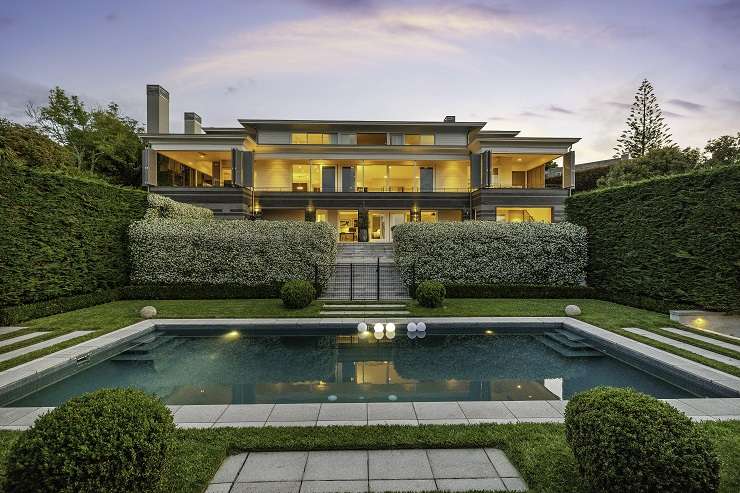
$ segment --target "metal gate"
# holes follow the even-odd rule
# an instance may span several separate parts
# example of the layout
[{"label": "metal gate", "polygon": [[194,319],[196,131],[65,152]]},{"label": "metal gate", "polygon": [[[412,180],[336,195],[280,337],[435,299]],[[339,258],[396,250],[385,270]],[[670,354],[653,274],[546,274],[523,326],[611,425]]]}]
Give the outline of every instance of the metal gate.
[{"label": "metal gate", "polygon": [[382,263],[378,260],[374,263],[338,263],[333,265],[333,270],[326,286],[322,291],[321,298],[336,300],[393,300],[409,298],[409,291],[402,281],[397,266],[392,263]]}]

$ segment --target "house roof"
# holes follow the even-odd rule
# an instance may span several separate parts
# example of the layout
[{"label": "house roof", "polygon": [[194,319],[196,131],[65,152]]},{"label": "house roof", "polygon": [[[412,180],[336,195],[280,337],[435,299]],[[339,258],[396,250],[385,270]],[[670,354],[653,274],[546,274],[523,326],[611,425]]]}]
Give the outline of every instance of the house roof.
[{"label": "house roof", "polygon": [[430,121],[394,121],[354,120],[290,120],[268,119],[238,119],[239,123],[248,130],[303,130],[326,131],[330,130],[375,131],[385,128],[390,128],[400,131],[413,131],[455,129],[476,130],[482,128],[487,122],[452,122]]}]

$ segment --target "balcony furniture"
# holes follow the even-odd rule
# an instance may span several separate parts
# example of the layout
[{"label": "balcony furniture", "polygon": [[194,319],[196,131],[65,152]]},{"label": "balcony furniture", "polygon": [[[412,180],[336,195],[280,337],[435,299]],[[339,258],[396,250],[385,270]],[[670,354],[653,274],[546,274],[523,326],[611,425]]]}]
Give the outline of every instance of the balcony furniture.
[{"label": "balcony furniture", "polygon": [[342,242],[354,242],[355,240],[355,236],[356,236],[354,232],[347,232],[345,233],[340,233],[339,240]]}]

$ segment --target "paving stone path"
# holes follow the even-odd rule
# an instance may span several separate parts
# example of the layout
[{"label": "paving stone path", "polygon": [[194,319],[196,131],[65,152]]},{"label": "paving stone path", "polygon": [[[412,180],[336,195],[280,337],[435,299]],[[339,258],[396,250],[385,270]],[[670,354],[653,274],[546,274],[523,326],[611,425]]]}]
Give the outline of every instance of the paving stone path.
[{"label": "paving stone path", "polygon": [[205,493],[245,493],[250,492],[317,493],[408,491],[467,491],[472,490],[495,491],[526,491],[527,487],[519,473],[501,450],[490,448],[468,449],[357,450],[334,451],[260,452],[244,453],[228,457],[223,463],[208,487]]},{"label": "paving stone path", "polygon": [[700,348],[687,343],[675,340],[644,329],[636,328],[626,328],[623,330],[666,344],[679,348],[716,361],[735,366],[740,367],[740,360],[713,352],[706,349]]},{"label": "paving stone path", "polygon": [[90,333],[93,331],[74,331],[55,338],[27,346],[11,351],[3,353],[0,353],[0,362],[9,360],[34,351],[47,348],[62,342],[76,338]]},{"label": "paving stone path", "polygon": [[30,339],[34,338],[39,337],[48,333],[49,332],[34,332],[32,333],[26,334],[8,339],[0,340],[0,347],[7,346]]},{"label": "paving stone path", "polygon": [[27,327],[17,326],[4,326],[0,327],[0,335],[3,335],[18,331],[26,328]]},{"label": "paving stone path", "polygon": [[660,330],[662,330],[708,343],[727,349],[736,351],[740,351],[740,340],[735,344],[723,341],[718,339],[700,335],[686,330],[675,328],[667,327]]}]

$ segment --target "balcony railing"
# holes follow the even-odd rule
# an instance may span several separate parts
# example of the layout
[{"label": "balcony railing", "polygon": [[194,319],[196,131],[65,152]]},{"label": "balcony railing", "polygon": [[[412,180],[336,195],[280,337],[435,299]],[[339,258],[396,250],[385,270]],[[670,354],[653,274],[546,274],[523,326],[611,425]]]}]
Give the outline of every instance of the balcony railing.
[{"label": "balcony railing", "polygon": [[255,187],[254,190],[258,192],[283,192],[304,193],[386,193],[390,192],[397,193],[409,193],[413,192],[418,193],[455,193],[467,193],[472,190],[468,187],[463,188],[459,187],[437,187],[433,189],[422,189],[418,187],[356,187],[350,192],[339,189],[328,191],[323,191],[317,187],[311,190],[302,190],[291,187]]}]

